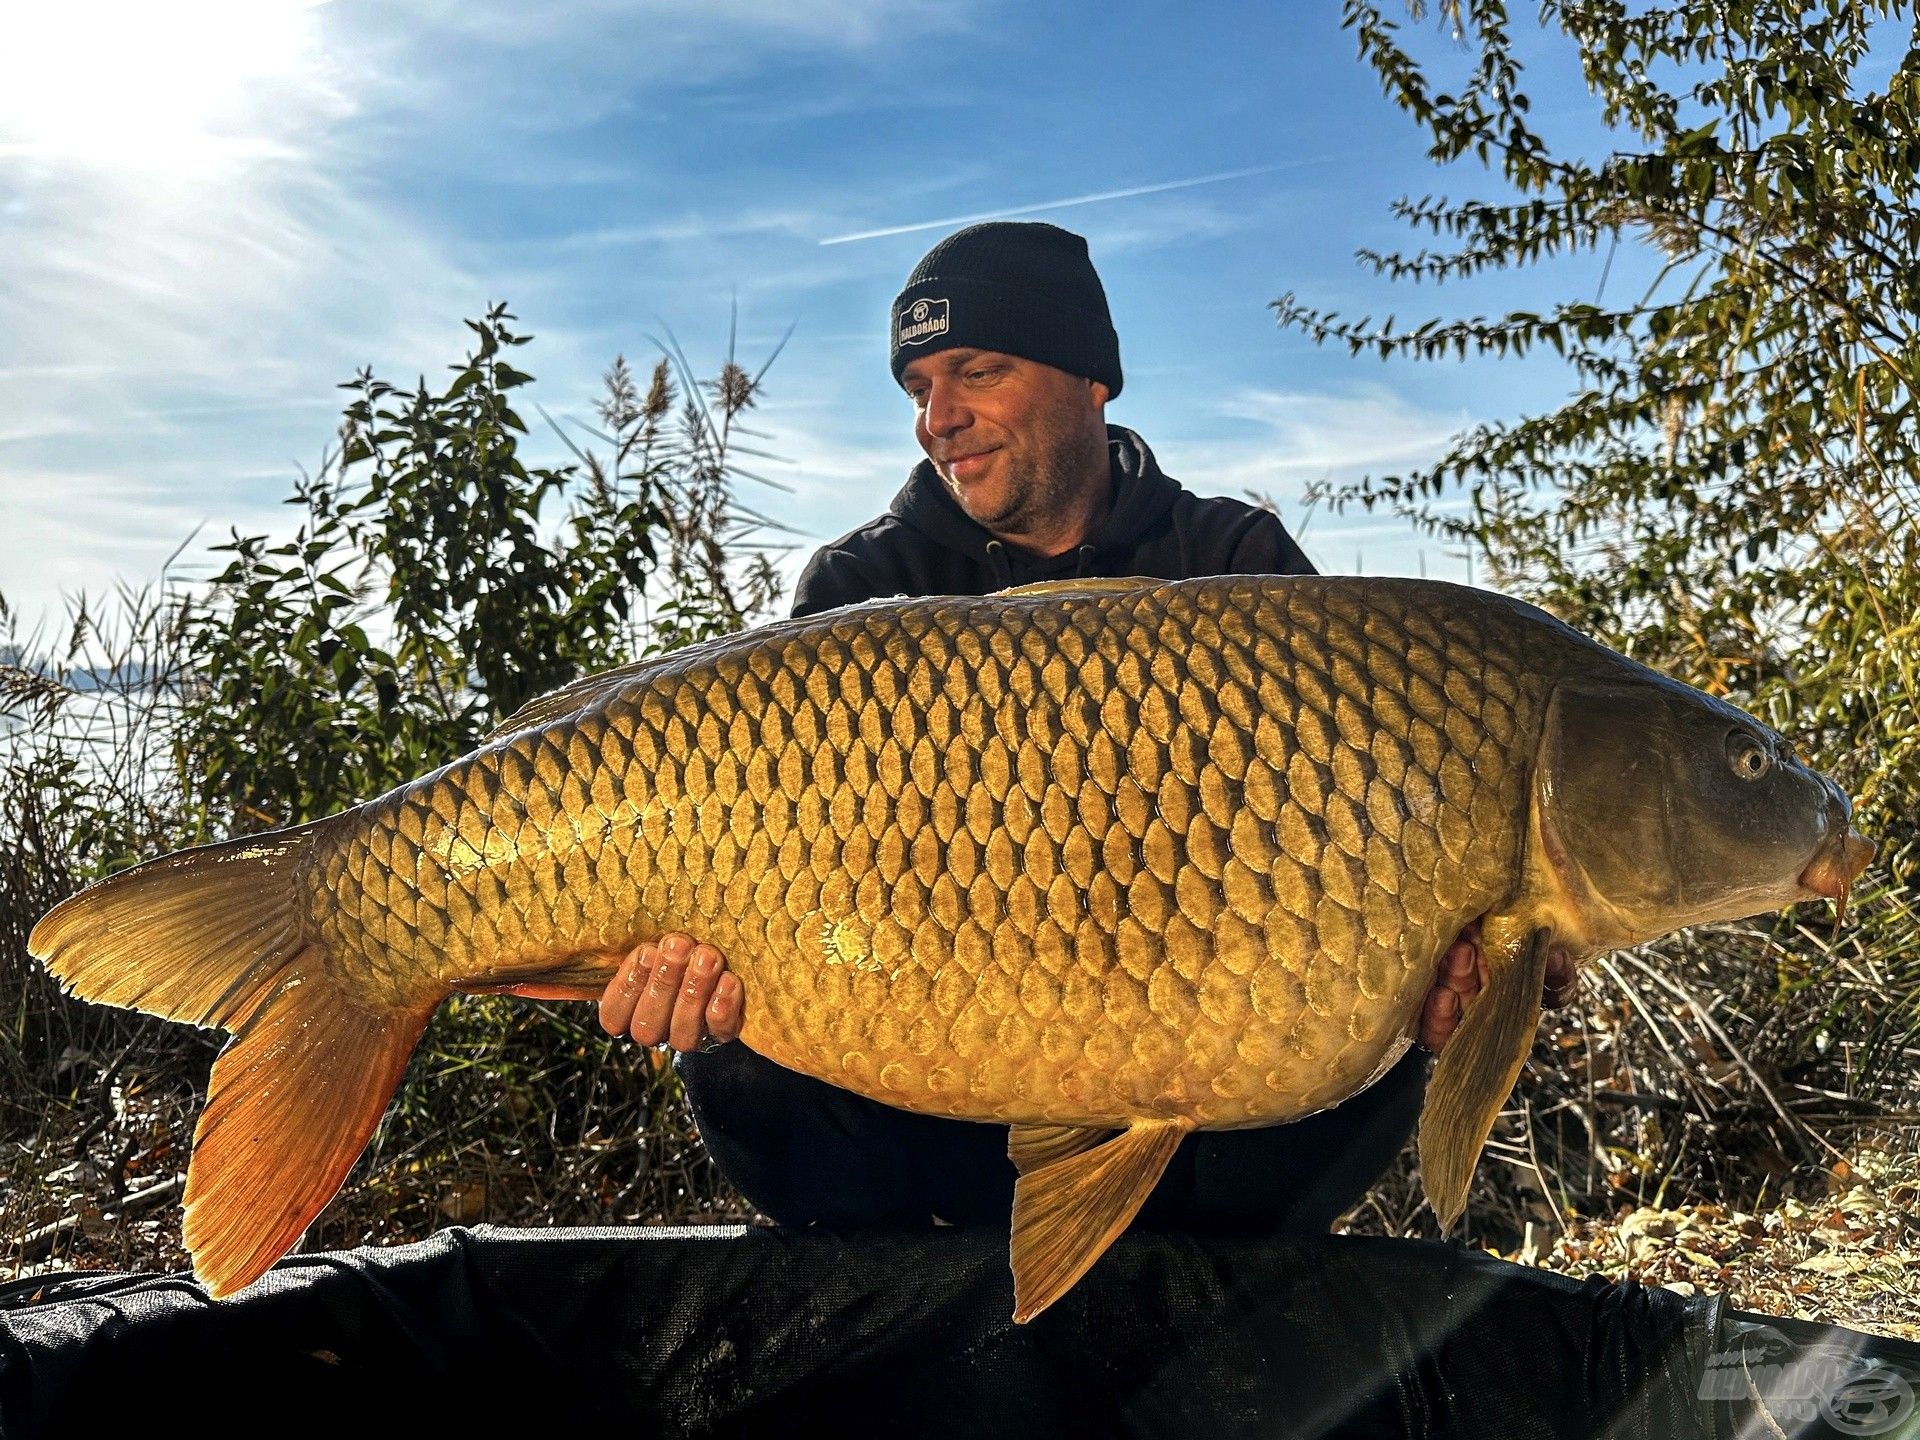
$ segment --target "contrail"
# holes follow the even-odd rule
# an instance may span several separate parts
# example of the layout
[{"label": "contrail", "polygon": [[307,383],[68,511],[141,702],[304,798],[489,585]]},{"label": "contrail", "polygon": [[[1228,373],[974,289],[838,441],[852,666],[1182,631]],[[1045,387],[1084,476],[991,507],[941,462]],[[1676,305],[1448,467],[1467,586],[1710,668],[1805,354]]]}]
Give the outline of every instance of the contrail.
[{"label": "contrail", "polygon": [[1033,213],[1193,187],[1326,162],[1322,159],[1309,159],[1215,173],[1191,178],[1082,195],[976,214],[936,219],[842,235],[821,240],[818,244],[826,246]]}]

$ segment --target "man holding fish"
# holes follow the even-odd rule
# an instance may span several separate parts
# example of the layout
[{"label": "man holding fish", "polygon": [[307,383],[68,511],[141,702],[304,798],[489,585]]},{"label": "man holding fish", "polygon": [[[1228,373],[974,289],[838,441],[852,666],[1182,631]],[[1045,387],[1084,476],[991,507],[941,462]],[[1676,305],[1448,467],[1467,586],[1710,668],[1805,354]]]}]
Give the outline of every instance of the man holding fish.
[{"label": "man holding fish", "polygon": [[[798,581],[795,617],[891,595],[981,594],[1037,582],[1144,574],[1174,581],[1211,575],[1316,573],[1276,515],[1233,499],[1196,497],[1163,473],[1140,436],[1103,419],[1123,385],[1118,346],[1103,287],[1080,236],[1044,223],[985,222],[948,236],[922,259],[893,305],[892,373],[914,405],[915,437],[925,455],[886,514],[818,551]],[[784,1223],[1004,1223],[1016,1178],[997,1127],[904,1112],[781,1067],[741,1046],[710,1054],[737,1037],[748,996],[717,948],[676,932],[632,951],[600,1001],[606,1030],[674,1048],[707,1145],[729,1178],[762,1212]],[[1148,1221],[1197,1230],[1323,1232],[1397,1156],[1420,1112],[1427,1060],[1409,1053],[1356,1098],[1288,1126],[1188,1136],[1142,1213]],[[1447,948],[1419,1020],[1419,1045],[1438,1053],[1482,983],[1476,927]],[[1544,1000],[1558,1006],[1573,994],[1572,961],[1559,950],[1549,957]]]},{"label": "man holding fish", "polygon": [[[1135,434],[1103,420],[1123,378],[1104,294],[1080,238],[1048,225],[984,224],[936,245],[894,305],[893,362],[926,456],[886,515],[817,553],[798,584],[796,616],[855,606],[831,621],[784,623],[578,681],[527,706],[470,756],[325,821],[176,854],[116,875],[49,912],[29,944],[73,993],[234,1033],[213,1070],[187,1185],[183,1233],[209,1295],[244,1291],[296,1243],[367,1142],[430,1015],[451,992],[597,1000],[608,1031],[675,1046],[706,1144],[745,1196],[777,1221],[852,1227],[1011,1223],[1014,1321],[1030,1322],[1074,1287],[1133,1219],[1180,1230],[1298,1237],[1264,1283],[1295,1286],[1311,1322],[1239,1308],[1230,1263],[1209,1316],[1228,1338],[1281,1341],[1232,1383],[1277,1377],[1279,1402],[1304,1415],[1348,1413],[1372,1395],[1424,1429],[1472,1412],[1505,1416],[1497,1433],[1579,1433],[1602,1416],[1671,1403],[1724,1433],[1748,1417],[1747,1392],[1703,1389],[1702,1368],[1829,1337],[1726,1311],[1718,1299],[1579,1283],[1451,1247],[1321,1236],[1420,1128],[1422,1182],[1443,1225],[1459,1216],[1475,1159],[1529,1049],[1542,1005],[1567,998],[1575,958],[1849,889],[1872,855],[1843,794],[1749,716],[1608,651],[1533,608],[1489,593],[1417,581],[1319,579],[1273,514],[1182,490]],[[474,1306],[524,1354],[528,1314],[583,1335],[562,1281],[529,1312],[497,1299],[492,1277],[517,1272],[514,1240],[478,1237],[455,1261]],[[565,1242],[595,1276],[631,1263],[765,1266],[752,1244],[691,1253],[591,1236]],[[777,1366],[798,1334],[826,1335],[830,1286],[810,1285],[807,1327],[780,1313],[761,1351]],[[458,1310],[430,1265],[413,1299],[384,1279],[381,1306],[419,1305],[427,1334]],[[1845,1335],[1884,1400],[1911,1348]],[[885,1383],[913,1389],[931,1347],[912,1345]]]}]

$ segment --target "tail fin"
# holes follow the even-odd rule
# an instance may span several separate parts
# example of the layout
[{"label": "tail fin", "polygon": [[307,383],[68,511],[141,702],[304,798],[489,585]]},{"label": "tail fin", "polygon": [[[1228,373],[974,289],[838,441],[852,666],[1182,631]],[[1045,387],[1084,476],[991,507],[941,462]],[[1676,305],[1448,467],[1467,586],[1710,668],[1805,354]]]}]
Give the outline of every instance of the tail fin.
[{"label": "tail fin", "polygon": [[321,823],[192,849],[143,864],[64,901],[35,926],[28,948],[76,996],[235,1033],[213,1067],[207,1104],[198,1122],[186,1193],[185,1239],[199,1277],[217,1298],[249,1284],[290,1248],[335,1193],[370,1137],[405,1069],[406,1062],[440,996],[406,1009],[379,1009],[349,993],[332,974],[323,947],[306,936],[296,878],[307,848]]},{"label": "tail fin", "polygon": [[288,1251],[336,1192],[373,1134],[435,1004],[406,1012],[366,1010],[350,1001],[326,975],[314,948],[296,955],[278,984],[261,998],[213,1067],[207,1104],[198,1122],[185,1197],[184,1238],[198,1276],[217,1299],[248,1284]]},{"label": "tail fin", "polygon": [[237,1029],[237,1021],[292,961],[304,943],[295,875],[320,823],[190,849],[149,861],[94,885],[58,905],[37,923],[27,945],[69,992],[94,1002],[130,1008],[205,1027]]}]

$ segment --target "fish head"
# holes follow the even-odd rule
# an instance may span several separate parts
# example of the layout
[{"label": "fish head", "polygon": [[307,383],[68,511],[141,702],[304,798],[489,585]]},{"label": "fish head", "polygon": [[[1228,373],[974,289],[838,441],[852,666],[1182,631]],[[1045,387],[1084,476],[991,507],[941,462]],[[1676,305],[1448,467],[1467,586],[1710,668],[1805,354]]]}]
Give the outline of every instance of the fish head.
[{"label": "fish head", "polygon": [[1584,936],[1588,952],[1634,944],[1690,925],[1738,919],[1821,897],[1842,901],[1875,852],[1875,844],[1853,829],[1851,802],[1833,781],[1808,767],[1783,737],[1735,707],[1670,679],[1646,671],[1642,675],[1562,680],[1550,705],[1536,780],[1534,835],[1569,915],[1567,928]]}]

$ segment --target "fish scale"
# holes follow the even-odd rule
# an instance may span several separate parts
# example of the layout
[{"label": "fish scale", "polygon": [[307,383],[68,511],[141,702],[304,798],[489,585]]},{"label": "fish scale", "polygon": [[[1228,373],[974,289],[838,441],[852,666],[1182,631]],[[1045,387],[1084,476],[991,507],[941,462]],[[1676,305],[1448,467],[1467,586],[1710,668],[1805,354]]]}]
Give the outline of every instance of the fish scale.
[{"label": "fish scale", "polygon": [[608,953],[669,930],[688,929],[720,947],[750,996],[742,1039],[777,1062],[903,1108],[988,1121],[1116,1125],[1147,1113],[1223,1128],[1288,1120],[1338,1101],[1398,1056],[1444,944],[1512,884],[1529,757],[1510,753],[1514,734],[1530,731],[1547,684],[1539,631],[1502,600],[1444,588],[1274,577],[1112,588],[1015,600],[950,598],[857,608],[713,643],[591,685],[579,706],[342,817],[317,844],[305,875],[307,910],[339,982],[377,1002],[425,989],[500,985],[584,967],[604,981]]}]

